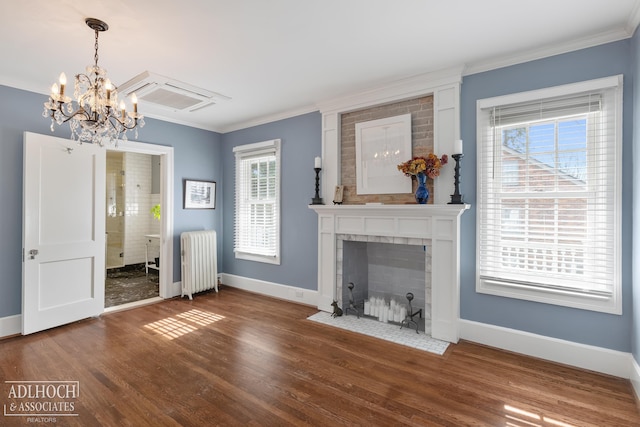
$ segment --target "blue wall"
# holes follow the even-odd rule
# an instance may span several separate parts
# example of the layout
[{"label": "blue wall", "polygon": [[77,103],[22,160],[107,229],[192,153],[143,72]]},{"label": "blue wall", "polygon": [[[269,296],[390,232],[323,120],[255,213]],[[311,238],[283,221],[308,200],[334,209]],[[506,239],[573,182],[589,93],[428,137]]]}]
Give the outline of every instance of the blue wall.
[{"label": "blue wall", "polygon": [[[633,176],[633,181],[635,184],[633,190],[633,206],[632,210],[633,220],[633,251],[632,255],[633,259],[632,264],[634,265],[632,283],[633,281],[633,303],[632,337],[631,341],[632,353],[637,363],[640,364],[640,128],[634,126],[633,133],[633,149],[632,154],[634,167]],[[634,36],[631,40],[632,51],[631,56],[633,68],[633,74],[635,83],[633,88],[634,96],[633,100],[634,106],[633,123],[640,123],[640,79],[640,31],[636,31]]]},{"label": "blue wall", "polygon": [[[0,198],[1,202],[0,215],[0,318],[21,313],[22,271],[22,186],[23,164],[23,132],[27,131],[50,135],[50,121],[41,116],[46,96],[0,85]],[[174,281],[180,281],[179,235],[182,231],[208,228],[222,232],[222,196],[218,194],[216,210],[197,211],[182,209],[182,178],[191,178],[218,181],[222,180],[221,136],[216,133],[146,118],[146,127],[140,129],[138,141],[174,147],[174,198]],[[54,136],[66,138],[70,135],[69,129],[63,126],[55,129]]]},{"label": "blue wall", "polygon": [[[317,214],[308,208],[315,191],[314,157],[321,154],[321,114],[316,112],[229,133],[223,135],[223,152],[224,172],[223,197],[226,202],[224,208],[224,241],[223,252],[224,272],[237,275],[306,289],[317,290]],[[272,139],[281,139],[281,200],[282,204],[281,221],[281,265],[275,265],[235,259],[233,251],[235,196],[235,158],[232,150],[235,146],[264,141]]]},{"label": "blue wall", "polygon": [[[626,352],[630,351],[632,311],[631,259],[632,179],[633,81],[630,40],[617,42],[464,77],[461,92],[461,135],[465,143],[465,157],[461,173],[463,177],[461,191],[473,208],[462,216],[461,285],[461,318],[488,324],[511,328],[547,336]],[[476,148],[476,100],[485,98],[609,76],[624,74],[623,158],[622,247],[623,260],[622,269],[622,286],[623,312],[621,316],[475,293],[476,245]]]},{"label": "blue wall", "polygon": [[[180,234],[185,231],[212,229],[217,231],[218,254],[222,249],[223,211],[224,201],[218,185],[215,210],[183,210],[184,187],[183,179],[193,179],[211,181],[221,184],[223,176],[223,172],[221,135],[213,132],[151,119],[144,119],[148,123],[139,132],[138,141],[174,147],[174,240],[173,279],[175,283],[181,280],[180,257]],[[220,254],[219,257],[218,271],[223,271],[224,266]]]}]

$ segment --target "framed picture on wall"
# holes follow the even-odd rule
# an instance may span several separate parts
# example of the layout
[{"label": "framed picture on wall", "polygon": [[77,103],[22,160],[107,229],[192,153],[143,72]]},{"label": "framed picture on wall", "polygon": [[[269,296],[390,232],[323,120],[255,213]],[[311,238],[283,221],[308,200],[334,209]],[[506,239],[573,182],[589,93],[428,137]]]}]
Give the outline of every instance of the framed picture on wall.
[{"label": "framed picture on wall", "polygon": [[355,127],[356,133],[356,190],[358,195],[369,194],[385,194],[412,193],[411,180],[398,171],[397,165],[411,158],[412,149],[411,114],[404,115],[357,123]]},{"label": "framed picture on wall", "polygon": [[216,181],[202,181],[198,180],[184,179],[184,209],[215,209],[216,189]]}]

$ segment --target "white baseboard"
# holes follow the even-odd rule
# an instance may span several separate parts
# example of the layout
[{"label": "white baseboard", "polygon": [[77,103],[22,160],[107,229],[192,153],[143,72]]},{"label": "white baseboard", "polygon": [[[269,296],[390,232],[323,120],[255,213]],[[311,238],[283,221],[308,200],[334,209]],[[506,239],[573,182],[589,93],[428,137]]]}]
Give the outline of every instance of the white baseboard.
[{"label": "white baseboard", "polygon": [[255,279],[229,274],[221,273],[221,282],[225,285],[276,298],[312,306],[317,306],[318,292],[314,290],[304,289],[276,283]]},{"label": "white baseboard", "polygon": [[0,338],[2,338],[22,333],[22,316],[19,314],[0,318]]},{"label": "white baseboard", "polygon": [[633,388],[635,392],[636,401],[640,401],[640,366],[632,356],[631,361],[632,359],[631,367],[630,380]]},{"label": "white baseboard", "polygon": [[[633,357],[628,353],[568,341],[544,336],[507,328],[460,319],[459,323],[460,329],[460,338],[482,344],[551,361],[627,379],[631,378]],[[636,376],[640,374],[636,363]]]}]

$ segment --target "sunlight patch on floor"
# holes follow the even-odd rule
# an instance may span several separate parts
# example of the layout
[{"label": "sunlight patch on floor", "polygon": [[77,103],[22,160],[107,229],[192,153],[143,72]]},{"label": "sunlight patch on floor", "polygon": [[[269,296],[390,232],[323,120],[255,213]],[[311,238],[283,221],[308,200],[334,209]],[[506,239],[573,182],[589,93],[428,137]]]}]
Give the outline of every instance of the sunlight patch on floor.
[{"label": "sunlight patch on floor", "polygon": [[195,331],[202,327],[209,325],[226,317],[213,313],[194,309],[176,315],[174,316],[182,320],[169,317],[144,325],[145,328],[171,340]]},{"label": "sunlight patch on floor", "polygon": [[504,408],[506,412],[505,416],[507,420],[505,425],[509,427],[524,427],[522,426],[533,427],[555,426],[564,427],[575,427],[574,425],[565,423],[551,418],[508,405],[505,405]]},{"label": "sunlight patch on floor", "polygon": [[210,324],[225,318],[225,317],[217,314],[203,311],[195,309],[182,313],[175,316],[177,317],[188,320],[201,326],[206,326]]},{"label": "sunlight patch on floor", "polygon": [[197,328],[173,318],[169,317],[145,325],[145,327],[171,340],[187,334],[196,330]]}]

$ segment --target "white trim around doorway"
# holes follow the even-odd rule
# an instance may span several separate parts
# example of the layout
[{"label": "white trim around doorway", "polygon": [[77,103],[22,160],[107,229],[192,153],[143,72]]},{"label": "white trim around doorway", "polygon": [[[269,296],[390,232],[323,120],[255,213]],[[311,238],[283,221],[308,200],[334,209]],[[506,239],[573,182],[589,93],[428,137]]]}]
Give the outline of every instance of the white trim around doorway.
[{"label": "white trim around doorway", "polygon": [[154,155],[158,155],[161,159],[160,180],[161,206],[170,208],[162,210],[161,220],[160,243],[160,256],[162,260],[161,267],[159,274],[159,296],[164,299],[179,295],[174,292],[173,279],[173,223],[174,189],[173,185],[174,175],[174,149],[172,147],[140,142],[127,141],[120,144],[115,150],[125,152]]}]

